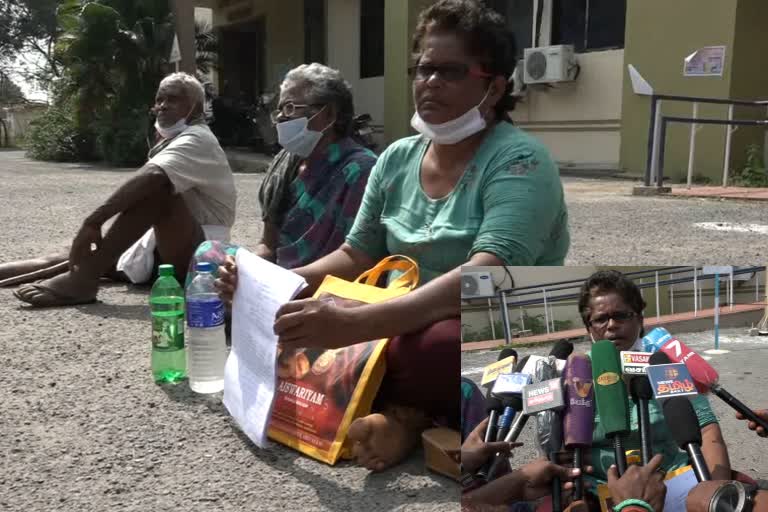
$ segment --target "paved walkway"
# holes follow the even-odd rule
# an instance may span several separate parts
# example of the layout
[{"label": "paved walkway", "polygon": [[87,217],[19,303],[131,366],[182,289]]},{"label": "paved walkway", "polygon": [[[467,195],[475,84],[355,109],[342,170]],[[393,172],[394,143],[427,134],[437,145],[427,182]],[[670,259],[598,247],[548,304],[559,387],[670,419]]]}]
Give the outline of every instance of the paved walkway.
[{"label": "paved walkway", "polygon": [[[579,328],[513,339],[512,345],[521,344],[538,344],[549,343],[562,339],[573,339],[586,337],[584,327]],[[667,325],[679,322],[691,320],[695,318],[713,318],[715,313],[714,308],[700,310],[695,315],[693,311],[663,316],[659,318],[651,317],[644,319],[644,325],[647,330],[660,325]],[[735,304],[732,308],[725,306],[720,307],[720,315],[724,316],[765,309],[766,302],[756,302],[749,304]],[[498,339],[479,342],[462,343],[461,352],[495,349],[505,344],[505,340]]]},{"label": "paved walkway", "polygon": [[681,197],[721,198],[726,199],[751,200],[760,201],[768,201],[768,188],[727,187],[701,186],[697,186],[690,189],[683,187],[673,187],[671,194],[672,196]]}]

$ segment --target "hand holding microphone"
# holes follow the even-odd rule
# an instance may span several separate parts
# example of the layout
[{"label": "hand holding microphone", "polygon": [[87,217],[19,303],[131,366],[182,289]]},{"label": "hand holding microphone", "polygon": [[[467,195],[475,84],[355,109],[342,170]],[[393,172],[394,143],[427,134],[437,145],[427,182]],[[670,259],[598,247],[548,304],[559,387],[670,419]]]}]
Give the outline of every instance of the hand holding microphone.
[{"label": "hand holding microphone", "polygon": [[658,471],[663,461],[662,454],[657,454],[644,466],[631,465],[620,478],[616,466],[612,465],[607,472],[607,484],[614,502],[618,504],[629,499],[639,499],[645,501],[655,510],[662,510],[665,501],[667,489],[664,483],[664,474]]},{"label": "hand holding microphone", "polygon": [[497,453],[500,453],[506,457],[510,457],[513,449],[522,446],[522,443],[495,442],[488,442],[484,441],[483,436],[490,419],[486,418],[472,431],[462,445],[461,450],[461,463],[464,471],[470,473],[474,472]]},{"label": "hand holding microphone", "polygon": [[[755,431],[761,437],[768,437],[768,430],[761,425],[759,425],[754,421],[748,421],[748,429]],[[754,414],[768,423],[768,409],[766,410],[762,410],[754,411]],[[736,415],[737,419],[742,420],[749,419],[743,414],[737,411]]]}]

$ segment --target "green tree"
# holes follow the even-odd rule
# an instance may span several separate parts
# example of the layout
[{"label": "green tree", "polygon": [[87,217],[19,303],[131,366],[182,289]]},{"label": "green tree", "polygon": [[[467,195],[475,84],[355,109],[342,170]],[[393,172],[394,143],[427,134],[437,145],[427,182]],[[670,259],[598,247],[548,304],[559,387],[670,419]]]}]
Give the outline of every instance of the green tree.
[{"label": "green tree", "polygon": [[26,99],[20,87],[4,72],[0,71],[0,105],[11,105],[25,102]]},{"label": "green tree", "polygon": [[56,0],[4,0],[0,5],[0,68],[8,71],[12,69],[27,80],[33,80],[47,88],[51,81],[60,76],[60,64],[56,59],[54,53],[54,44],[60,32],[56,14],[60,2]]},{"label": "green tree", "polygon": [[[58,25],[60,32],[54,52],[63,67],[62,79],[58,82],[54,102],[61,112],[71,115],[75,132],[68,140],[75,141],[77,158],[85,160],[100,158],[117,165],[137,165],[143,163],[147,150],[146,140],[149,126],[149,111],[158,84],[168,70],[167,60],[174,31],[173,22],[167,0],[103,0],[97,1],[63,0],[58,6]],[[60,154],[41,148],[32,155]],[[33,139],[44,145],[44,135]],[[51,140],[52,146],[60,146],[59,140]],[[38,124],[40,130],[45,130],[45,124]]]}]

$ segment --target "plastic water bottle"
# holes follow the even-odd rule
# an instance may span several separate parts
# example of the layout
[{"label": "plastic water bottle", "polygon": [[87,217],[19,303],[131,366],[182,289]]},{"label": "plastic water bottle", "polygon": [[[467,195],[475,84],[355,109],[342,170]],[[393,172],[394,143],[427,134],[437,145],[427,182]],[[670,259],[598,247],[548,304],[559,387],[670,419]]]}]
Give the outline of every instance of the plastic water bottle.
[{"label": "plastic water bottle", "polygon": [[227,354],[225,334],[225,319],[224,306],[214,287],[213,265],[206,262],[196,264],[196,275],[187,287],[186,294],[188,333],[188,372],[190,389],[199,393],[214,393],[224,390],[224,370]]},{"label": "plastic water bottle", "polygon": [[174,276],[174,265],[159,265],[159,276],[152,288],[150,296],[150,305],[152,320],[152,347],[151,366],[153,375],[156,382],[176,382],[186,377],[186,358],[184,348],[184,293],[183,289]]}]

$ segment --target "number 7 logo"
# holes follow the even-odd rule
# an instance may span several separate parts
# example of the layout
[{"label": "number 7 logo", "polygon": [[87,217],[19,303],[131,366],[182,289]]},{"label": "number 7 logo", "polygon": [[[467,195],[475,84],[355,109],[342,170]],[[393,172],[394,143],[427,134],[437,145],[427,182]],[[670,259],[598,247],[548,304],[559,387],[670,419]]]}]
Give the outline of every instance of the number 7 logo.
[{"label": "number 7 logo", "polygon": [[674,354],[675,359],[679,360],[681,356],[681,350],[680,341],[676,339],[672,339],[666,346],[668,350],[674,348],[675,351]]}]

